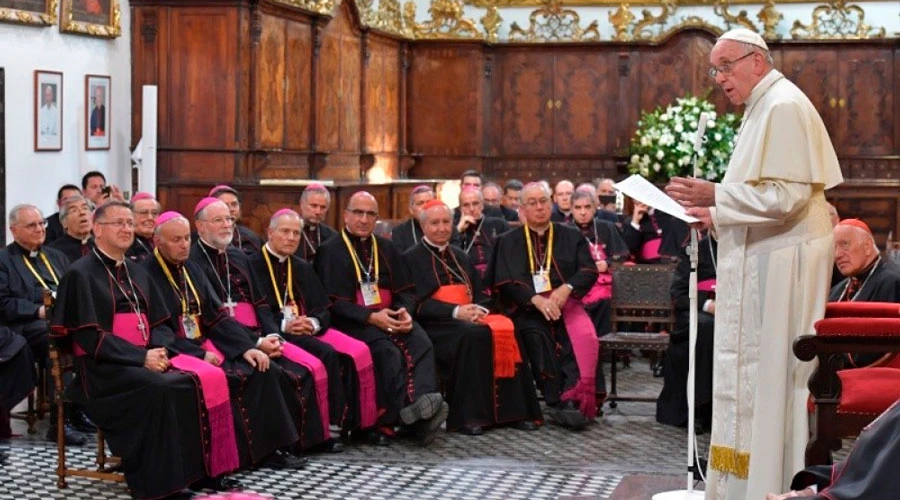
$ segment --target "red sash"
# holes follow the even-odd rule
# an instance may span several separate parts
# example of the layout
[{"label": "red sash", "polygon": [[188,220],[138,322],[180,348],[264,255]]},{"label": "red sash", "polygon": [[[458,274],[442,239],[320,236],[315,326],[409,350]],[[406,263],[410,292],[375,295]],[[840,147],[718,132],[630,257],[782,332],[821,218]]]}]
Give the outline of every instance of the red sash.
[{"label": "red sash", "polygon": [[[523,362],[518,346],[512,321],[505,316],[497,314],[490,314],[481,321],[491,329],[493,343],[494,373],[494,379],[515,377],[516,364]],[[442,285],[430,298],[457,305],[464,305],[472,302],[467,287],[461,284]]]},{"label": "red sash", "polygon": [[[392,303],[392,292],[379,286],[379,293],[381,300],[379,304],[374,304],[366,307],[378,311],[390,307]],[[361,290],[356,290],[356,304],[364,306],[364,302]]]},{"label": "red sash", "polygon": [[255,329],[259,327],[258,319],[253,304],[246,302],[240,302],[236,304],[234,312],[234,318],[243,325],[252,329]]},{"label": "red sash", "polygon": [[328,386],[328,376],[327,371],[323,363],[316,357],[304,350],[289,342],[282,344],[284,357],[306,368],[312,372],[314,378],[316,390],[316,395],[325,436],[330,436],[330,431],[329,426],[330,422],[329,413]]},{"label": "red sash", "polygon": [[661,257],[659,251],[662,241],[662,237],[657,237],[644,243],[641,249],[640,258],[645,261],[650,261],[658,259]]}]

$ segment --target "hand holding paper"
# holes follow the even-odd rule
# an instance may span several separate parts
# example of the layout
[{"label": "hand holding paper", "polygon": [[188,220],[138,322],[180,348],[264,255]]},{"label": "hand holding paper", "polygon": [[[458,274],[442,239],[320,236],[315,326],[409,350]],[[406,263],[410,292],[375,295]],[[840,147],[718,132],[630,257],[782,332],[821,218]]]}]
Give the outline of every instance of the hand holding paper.
[{"label": "hand holding paper", "polygon": [[686,212],[684,207],[667,195],[641,176],[635,174],[620,182],[614,185],[617,190],[639,202],[650,206],[691,224],[699,222],[697,218],[689,216]]},{"label": "hand holding paper", "polygon": [[694,178],[674,177],[666,187],[666,193],[673,199],[685,208],[702,207],[710,207],[715,205],[715,184],[705,180]]}]

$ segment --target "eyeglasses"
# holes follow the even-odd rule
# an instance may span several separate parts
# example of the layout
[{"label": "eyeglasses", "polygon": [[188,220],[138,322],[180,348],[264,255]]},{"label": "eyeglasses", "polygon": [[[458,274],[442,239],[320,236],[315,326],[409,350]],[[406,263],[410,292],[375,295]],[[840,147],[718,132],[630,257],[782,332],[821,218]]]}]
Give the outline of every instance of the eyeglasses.
[{"label": "eyeglasses", "polygon": [[136,226],[134,220],[130,220],[120,219],[121,220],[109,221],[98,221],[94,224],[101,225],[109,225],[120,229],[124,227],[133,228]]},{"label": "eyeglasses", "polygon": [[538,199],[531,199],[527,200],[524,204],[530,208],[534,208],[540,206],[545,206],[550,204],[550,199],[546,197]]},{"label": "eyeglasses", "polygon": [[156,217],[160,215],[160,211],[159,210],[155,210],[145,209],[146,210],[141,210],[133,212],[137,215],[144,216],[151,216]]},{"label": "eyeglasses", "polygon": [[211,219],[198,219],[200,220],[218,226],[226,224],[235,224],[236,219],[232,217],[218,217]]},{"label": "eyeglasses", "polygon": [[732,73],[734,65],[740,61],[752,55],[756,54],[756,52],[750,52],[732,61],[723,63],[721,66],[714,66],[710,68],[708,73],[711,78],[716,78],[719,72],[725,75],[729,75]]},{"label": "eyeglasses", "polygon": [[355,217],[361,218],[365,217],[376,218],[378,217],[378,213],[374,211],[366,211],[359,209],[347,209],[348,212]]},{"label": "eyeglasses", "polygon": [[29,224],[17,225],[17,227],[21,227],[29,231],[35,231],[39,229],[43,229],[47,227],[48,223],[44,220],[30,223]]}]

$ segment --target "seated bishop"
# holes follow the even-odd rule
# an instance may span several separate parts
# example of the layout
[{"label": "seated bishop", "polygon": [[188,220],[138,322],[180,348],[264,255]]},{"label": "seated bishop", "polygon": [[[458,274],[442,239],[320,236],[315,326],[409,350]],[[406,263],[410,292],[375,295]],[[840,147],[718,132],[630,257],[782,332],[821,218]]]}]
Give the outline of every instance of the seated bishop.
[{"label": "seated bishop", "polygon": [[153,252],[153,235],[157,218],[160,214],[161,210],[161,206],[152,193],[146,192],[138,192],[130,200],[131,206],[135,219],[135,239],[134,243],[127,253],[127,257],[133,261],[138,262],[142,262],[152,256]]},{"label": "seated bishop", "polygon": [[[882,258],[874,240],[873,234],[866,223],[858,219],[844,219],[833,228],[835,251],[834,257],[836,267],[844,278],[831,289],[828,301],[837,302],[900,302],[900,269],[894,261]],[[876,362],[886,354],[880,353],[854,353],[848,357],[850,367],[864,367]]]},{"label": "seated bishop", "polygon": [[371,194],[361,191],[352,195],[344,212],[344,227],[339,238],[333,238],[324,244],[316,258],[315,268],[332,302],[332,320],[335,327],[368,345],[375,365],[376,391],[379,413],[379,432],[372,438],[383,444],[399,423],[414,426],[421,445],[430,445],[447,416],[448,407],[438,390],[433,346],[424,330],[413,320],[412,313],[415,309],[414,285],[410,280],[399,251],[390,241],[373,234],[378,215],[378,203]]},{"label": "seated bishop", "polygon": [[93,246],[91,211],[87,199],[80,195],[74,195],[62,200],[60,207],[59,218],[66,233],[46,246],[57,249],[64,254],[70,262],[74,262],[90,252]]},{"label": "seated bishop", "polygon": [[230,214],[234,221],[233,226],[233,236],[231,244],[239,249],[244,253],[249,255],[258,251],[262,244],[262,241],[256,233],[248,227],[240,223],[242,214],[240,196],[237,190],[227,185],[219,185],[212,188],[207,196],[216,198],[225,203],[229,210]]},{"label": "seated bishop", "polygon": [[460,191],[459,200],[460,218],[454,229],[459,231],[460,239],[459,246],[466,254],[479,275],[479,279],[485,291],[489,292],[491,284],[485,279],[490,275],[487,270],[494,243],[499,236],[509,230],[509,226],[505,219],[484,215],[484,205],[482,192],[476,188],[469,187]]},{"label": "seated bishop", "polygon": [[445,390],[449,407],[446,430],[471,435],[481,435],[485,428],[505,424],[514,424],[521,429],[534,430],[542,417],[533,382],[523,361],[512,321],[505,316],[491,313],[488,300],[482,292],[479,275],[463,250],[449,244],[452,228],[452,212],[442,201],[434,200],[425,204],[419,216],[424,238],[403,255],[415,282],[418,305],[416,316],[433,343],[440,379]]},{"label": "seated bishop", "polygon": [[308,262],[312,263],[319,248],[322,244],[338,234],[336,230],[324,223],[325,218],[331,205],[331,194],[323,184],[312,183],[305,188],[300,199],[300,213],[303,222],[301,240],[295,253],[296,256],[301,258]]},{"label": "seated bishop", "polygon": [[[422,230],[418,218],[422,206],[426,203],[437,198],[434,191],[429,185],[420,185],[413,188],[410,193],[408,209],[410,216],[407,220],[394,227],[391,233],[391,241],[398,251],[403,252],[415,246],[422,239]],[[451,244],[459,245],[459,235],[455,228],[451,240]]]},{"label": "seated bishop", "polygon": [[317,394],[321,394],[320,411],[331,418],[323,418],[323,422],[330,422],[338,432],[374,428],[377,416],[376,394],[373,359],[366,344],[330,327],[330,302],[311,264],[296,256],[297,247],[301,245],[302,221],[298,213],[290,209],[276,211],[270,221],[267,240],[260,252],[250,257],[250,265],[266,294],[267,302],[273,312],[283,339],[289,344],[310,352],[317,352],[324,348],[336,351],[341,369],[336,373],[327,372],[327,383]]},{"label": "seated bishop", "polygon": [[[294,396],[286,399],[299,425],[301,450],[323,445],[329,448],[333,442],[330,435],[328,418],[324,418],[320,402],[328,401],[328,373],[340,373],[337,355],[328,345],[313,354],[303,350],[289,348],[286,356],[279,328],[260,288],[260,283],[244,251],[232,245],[234,220],[224,202],[210,197],[201,200],[195,207],[195,221],[198,237],[192,245],[189,260],[202,270],[210,282],[225,312],[253,333],[258,347],[271,357],[276,358],[283,368],[282,375],[288,391],[293,391]],[[330,397],[343,397],[339,394]]]},{"label": "seated bishop", "polygon": [[295,397],[292,392],[282,396],[280,381],[281,371],[277,364],[271,363],[269,356],[256,347],[256,336],[224,311],[218,297],[204,273],[188,260],[191,242],[189,221],[179,213],[170,211],[159,216],[154,233],[154,254],[144,264],[177,326],[173,336],[166,344],[167,350],[179,354],[170,360],[174,366],[204,376],[209,371],[225,383],[222,392],[226,399],[230,395],[232,415],[237,426],[237,442],[242,466],[297,467],[302,462],[283,451],[298,441],[298,433],[286,400]]},{"label": "seated bishop", "polygon": [[145,269],[125,259],[125,253],[133,242],[133,217],[129,205],[111,200],[95,210],[93,228],[96,246],[89,255],[74,263],[62,278],[53,310],[52,328],[60,343],[71,344],[79,377],[69,392],[73,399],[80,400],[89,416],[103,432],[112,453],[122,458],[122,469],[132,497],[143,499],[152,499],[180,494],[188,487],[211,476],[219,477],[239,467],[228,396],[223,377],[208,377],[172,365],[177,353],[166,348],[177,327],[165,306],[165,300]]},{"label": "seated bishop", "polygon": [[596,282],[598,272],[586,241],[578,230],[568,225],[550,222],[551,198],[549,187],[535,181],[522,189],[520,210],[524,219],[523,227],[503,234],[497,240],[492,261],[494,289],[502,311],[512,319],[524,347],[524,356],[530,364],[534,380],[544,397],[551,417],[563,425],[575,429],[584,428],[597,415],[596,378],[599,344],[593,324],[580,300]]}]

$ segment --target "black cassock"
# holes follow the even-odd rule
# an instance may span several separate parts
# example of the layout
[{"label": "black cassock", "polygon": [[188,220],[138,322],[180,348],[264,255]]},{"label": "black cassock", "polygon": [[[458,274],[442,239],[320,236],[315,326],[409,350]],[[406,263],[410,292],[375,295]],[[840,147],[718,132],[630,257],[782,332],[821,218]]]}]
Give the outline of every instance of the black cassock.
[{"label": "black cassock", "polygon": [[253,231],[249,227],[239,224],[238,223],[235,227],[234,237],[231,245],[247,255],[251,255],[259,250],[262,245],[262,239]]},{"label": "black cassock", "polygon": [[[37,381],[34,371],[34,359],[31,350],[27,348],[25,338],[4,326],[0,326],[0,382],[0,425],[8,425],[9,411],[33,391]],[[3,435],[4,429],[0,427],[0,437],[5,438],[10,437]]]},{"label": "black cassock", "polygon": [[[251,304],[258,326],[250,328],[257,337],[272,334],[281,334],[280,329],[260,287],[260,281],[249,264],[248,257],[239,249],[230,245],[225,253],[221,253],[198,238],[192,245],[189,261],[198,266],[210,281],[218,299],[224,304],[230,299],[238,303],[246,303]],[[324,433],[315,392],[315,382],[310,370],[281,356],[274,361],[282,367],[282,384],[285,397],[292,415],[299,419],[298,424],[301,448],[305,449],[325,442],[330,436]],[[334,366],[339,366],[336,353],[329,362]],[[328,369],[330,364],[323,361]]]},{"label": "black cassock", "polygon": [[[664,385],[657,401],[656,418],[659,423],[685,427],[688,421],[687,396],[687,385],[689,358],[689,330],[690,300],[689,295],[690,257],[685,253],[679,262],[674,273],[670,291],[674,305],[676,317],[675,327],[670,337],[671,344],[662,362]],[[707,429],[711,423],[712,411],[712,388],[714,341],[714,316],[702,310],[706,300],[715,300],[715,291],[698,290],[698,316],[697,339],[695,349],[695,413],[698,423]],[[698,241],[698,283],[716,279],[717,241],[707,236]]]},{"label": "black cassock", "polygon": [[[82,404],[89,417],[103,431],[113,453],[121,457],[126,480],[133,496],[137,498],[156,498],[174,493],[206,476],[205,456],[209,453],[208,415],[202,400],[199,380],[196,375],[172,369],[160,374],[143,367],[148,348],[161,347],[174,336],[175,325],[165,306],[163,298],[145,270],[125,260],[118,267],[112,259],[95,250],[89,256],[74,263],[62,279],[54,309],[53,331],[65,341],[70,340],[85,353],[76,358],[77,382],[70,389],[73,398]],[[114,314],[135,315],[134,302],[147,318],[149,333],[141,346],[112,333]]]},{"label": "black cassock", "polygon": [[137,263],[139,263],[153,256],[154,245],[153,244],[152,239],[143,237],[135,233],[134,242],[126,253],[126,257]]},{"label": "black cassock", "polygon": [[[43,363],[47,358],[49,350],[48,336],[49,328],[49,319],[42,319],[38,317],[40,307],[44,304],[43,298],[44,288],[41,279],[51,290],[56,291],[59,282],[69,265],[69,260],[60,251],[45,246],[36,252],[30,252],[14,242],[0,251],[0,322],[15,332],[25,337],[36,360]],[[47,266],[40,254],[46,257],[52,268],[52,272]],[[41,280],[33,273],[32,269],[40,276]]]},{"label": "black cassock", "polygon": [[[323,245],[315,260],[315,268],[332,302],[332,322],[337,329],[367,344],[373,357],[375,371],[378,408],[383,411],[378,421],[379,425],[393,425],[399,422],[399,410],[425,394],[438,392],[433,345],[422,327],[415,323],[409,333],[391,335],[367,323],[368,317],[376,310],[356,303],[360,288],[352,257],[341,234]],[[413,316],[415,311],[414,285],[409,278],[400,253],[391,241],[377,236],[368,237],[365,241],[344,231],[364,266],[370,267],[374,275],[373,250],[372,238],[377,239],[379,258],[377,284],[381,292],[391,293],[391,303],[382,303],[378,307],[396,309],[405,308]]]},{"label": "black cassock", "polygon": [[845,459],[834,466],[819,465],[806,468],[794,477],[790,488],[796,490],[801,490],[815,483],[819,488],[819,494],[812,498],[816,500],[880,500],[897,498],[900,487],[900,432],[900,404],[896,402],[862,432]]},{"label": "black cassock", "polygon": [[[411,216],[410,218],[396,226],[392,230],[390,239],[398,251],[402,253],[408,250],[417,244],[423,238],[423,232],[418,220]],[[460,235],[455,227],[458,222],[458,217],[454,220],[454,224],[450,241],[450,245],[460,245]]]},{"label": "black cassock", "polygon": [[59,216],[59,212],[57,212],[44,219],[47,223],[45,240],[45,244],[48,244],[63,236],[66,232],[61,223]]},{"label": "black cassock", "polygon": [[[615,224],[595,217],[588,224],[581,224],[575,223],[574,225],[588,241],[592,256],[595,261],[604,259],[609,267],[614,262],[620,262],[628,259],[630,252],[618,229]],[[601,337],[611,331],[611,299],[602,299],[585,304],[585,309],[591,317],[597,331],[597,336]],[[598,380],[602,380],[602,368],[598,362]],[[611,271],[608,266],[607,276],[611,278]]]},{"label": "black cassock", "polygon": [[504,219],[484,216],[474,224],[470,224],[460,235],[460,241],[458,245],[467,255],[472,265],[477,271],[482,290],[489,292],[491,287],[489,267],[491,255],[494,243],[498,237],[509,230],[509,225]]},{"label": "black cassock", "polygon": [[72,236],[67,233],[46,246],[58,250],[66,256],[69,262],[73,262],[90,253],[94,246],[93,237],[91,236],[83,240]]},{"label": "black cassock", "polygon": [[325,224],[318,224],[304,223],[299,246],[294,255],[312,264],[319,247],[330,239],[338,234],[336,230]]},{"label": "black cassock", "polygon": [[[677,258],[684,254],[683,249],[689,242],[689,228],[687,224],[661,211],[654,211],[645,214],[640,223],[640,230],[636,230],[632,225],[630,215],[622,221],[622,236],[632,254],[638,263],[658,263],[665,258]],[[646,259],[641,256],[642,246],[657,238],[661,238],[658,251],[661,258]]]},{"label": "black cassock", "polygon": [[447,430],[452,431],[464,426],[489,426],[526,420],[541,420],[542,416],[534,386],[525,363],[516,365],[514,377],[494,379],[494,355],[491,329],[486,325],[455,319],[451,315],[456,305],[431,298],[441,285],[466,284],[474,295],[472,303],[489,306],[489,299],[483,294],[478,274],[465,253],[457,247],[449,246],[441,250],[422,241],[404,254],[404,258],[414,279],[417,299],[419,303],[416,316],[433,343],[440,377],[450,409],[447,421]]},{"label": "black cassock", "polygon": [[[330,423],[347,430],[355,428],[359,425],[359,409],[358,398],[359,384],[352,358],[338,352],[330,345],[313,336],[305,335],[293,335],[282,333],[283,338],[320,359],[328,372],[328,395]],[[295,256],[291,257],[294,299],[297,303],[300,314],[316,318],[320,325],[319,333],[325,333],[330,326],[330,302],[311,264]],[[265,295],[267,304],[279,326],[284,316],[273,287],[272,280],[262,252],[267,252],[272,265],[277,287],[283,301],[287,288],[287,259],[281,263],[263,244],[263,249],[249,258],[249,263]]]},{"label": "black cassock", "polygon": [[[493,264],[493,282],[496,293],[495,297],[502,312],[513,320],[517,334],[525,348],[523,355],[529,361],[534,379],[549,406],[559,403],[563,392],[570,389],[579,381],[580,375],[573,348],[564,321],[548,322],[532,304],[530,299],[536,294],[530,267],[525,234],[526,230],[530,231],[531,241],[535,248],[535,271],[544,262],[549,234],[549,228],[540,236],[534,231],[525,227],[510,231],[499,237],[494,247]],[[598,274],[586,241],[579,231],[567,225],[552,222],[554,229],[553,260],[549,274],[552,290],[568,282],[573,288],[571,297],[575,299],[583,297],[596,281]],[[597,389],[605,393],[605,388],[598,385]]]},{"label": "black cassock", "polygon": [[[226,357],[220,366],[226,373],[242,467],[257,465],[274,451],[291,445],[298,440],[297,422],[299,413],[292,414],[281,391],[281,370],[276,363],[271,363],[268,372],[257,371],[242,357],[244,352],[255,347],[257,337],[222,310],[220,301],[205,275],[191,261],[181,265],[165,264],[178,287],[177,292],[155,256],[146,260],[144,265],[161,294],[171,316],[176,319],[178,328],[166,344],[167,349],[176,353],[203,359],[206,353],[202,345],[207,338]],[[189,314],[199,314],[200,338],[188,339],[180,323],[184,315],[181,301],[185,299]],[[185,273],[193,286],[188,285]],[[290,392],[287,397],[295,397]]]},{"label": "black cassock", "polygon": [[[859,272],[856,276],[846,277],[831,289],[829,296],[829,301],[834,302],[844,301],[863,302],[900,302],[900,267],[892,260],[879,257],[869,266]],[[884,353],[853,353],[850,357],[851,366],[861,367],[869,365],[882,357]]]}]

